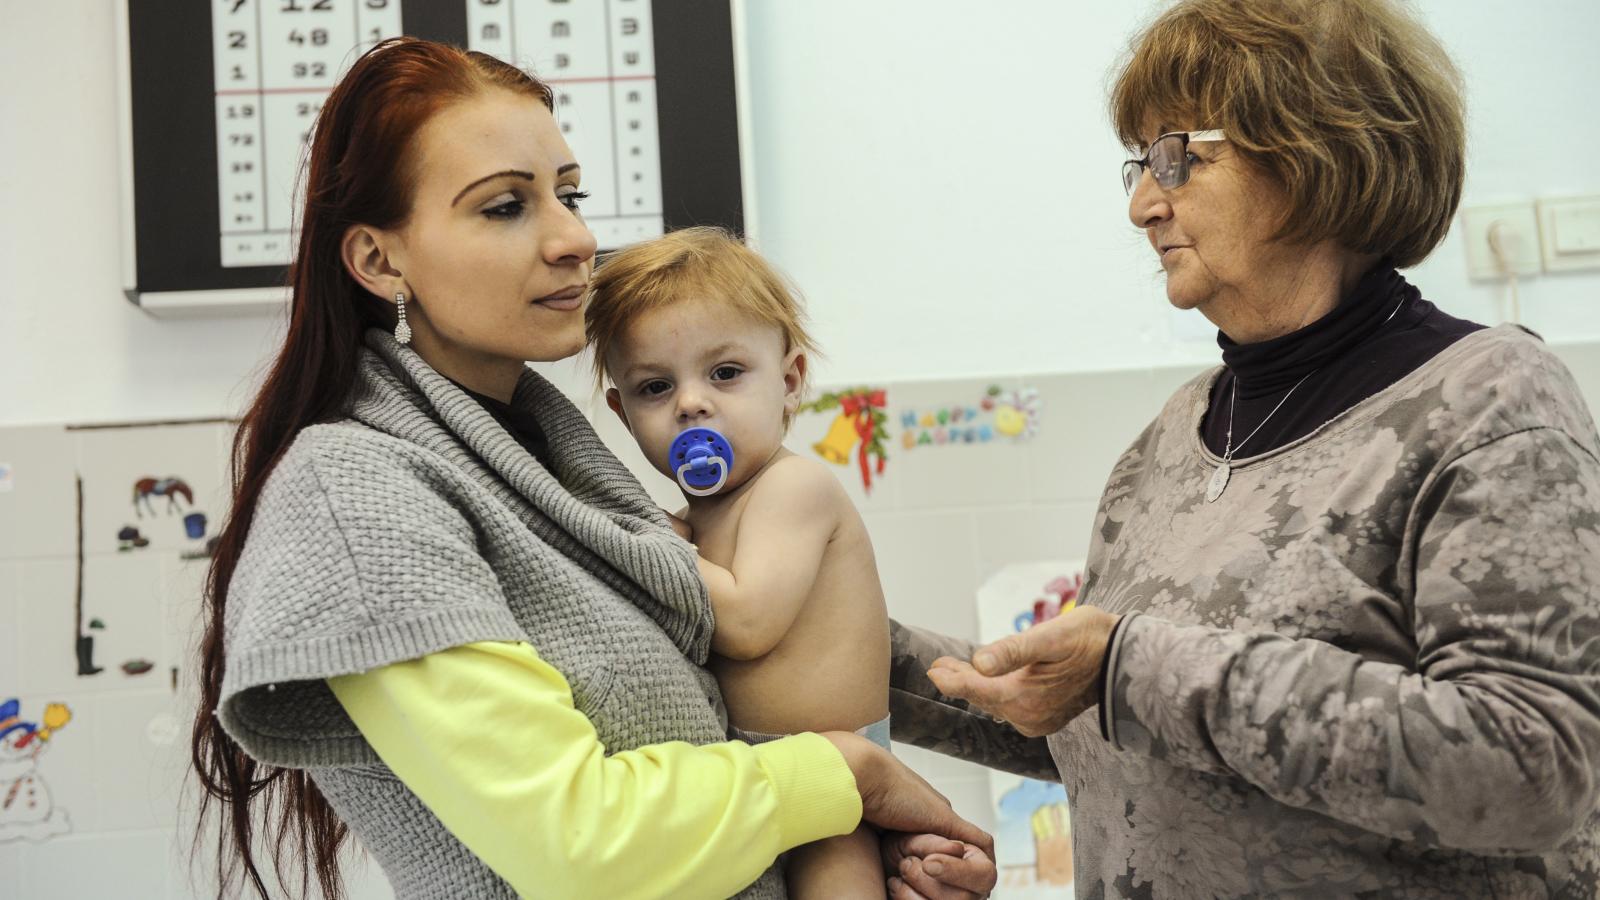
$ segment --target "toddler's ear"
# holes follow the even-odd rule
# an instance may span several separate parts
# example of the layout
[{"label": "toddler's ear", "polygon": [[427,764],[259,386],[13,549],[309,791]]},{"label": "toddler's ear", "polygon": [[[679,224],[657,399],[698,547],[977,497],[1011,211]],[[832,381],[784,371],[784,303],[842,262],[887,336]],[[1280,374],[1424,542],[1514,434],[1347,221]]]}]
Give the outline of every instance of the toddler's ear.
[{"label": "toddler's ear", "polygon": [[794,415],[802,401],[801,392],[804,387],[808,361],[804,351],[796,349],[789,352],[784,361],[785,407],[789,415]]},{"label": "toddler's ear", "polygon": [[621,402],[620,393],[617,388],[608,388],[605,396],[607,405],[618,417],[631,434],[631,426],[628,421],[627,417]]}]

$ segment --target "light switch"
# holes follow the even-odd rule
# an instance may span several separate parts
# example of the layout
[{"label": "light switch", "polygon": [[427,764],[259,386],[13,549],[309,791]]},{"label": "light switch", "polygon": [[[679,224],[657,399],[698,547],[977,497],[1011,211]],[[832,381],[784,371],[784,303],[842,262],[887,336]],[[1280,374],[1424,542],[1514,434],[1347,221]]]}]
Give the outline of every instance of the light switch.
[{"label": "light switch", "polygon": [[1561,254],[1600,252],[1600,204],[1593,206],[1580,206],[1555,209],[1553,213],[1554,242],[1556,251]]},{"label": "light switch", "polygon": [[1542,199],[1538,202],[1543,260],[1545,271],[1566,271],[1592,269],[1600,269],[1600,195]]}]

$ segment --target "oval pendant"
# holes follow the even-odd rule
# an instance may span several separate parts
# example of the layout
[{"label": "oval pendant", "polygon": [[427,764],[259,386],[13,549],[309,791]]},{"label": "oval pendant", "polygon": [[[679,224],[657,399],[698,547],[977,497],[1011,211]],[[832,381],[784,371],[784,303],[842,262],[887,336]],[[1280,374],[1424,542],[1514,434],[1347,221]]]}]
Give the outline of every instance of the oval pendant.
[{"label": "oval pendant", "polygon": [[1229,482],[1231,472],[1229,464],[1225,462],[1217,467],[1210,479],[1206,493],[1206,499],[1208,503],[1215,502],[1223,493]]}]

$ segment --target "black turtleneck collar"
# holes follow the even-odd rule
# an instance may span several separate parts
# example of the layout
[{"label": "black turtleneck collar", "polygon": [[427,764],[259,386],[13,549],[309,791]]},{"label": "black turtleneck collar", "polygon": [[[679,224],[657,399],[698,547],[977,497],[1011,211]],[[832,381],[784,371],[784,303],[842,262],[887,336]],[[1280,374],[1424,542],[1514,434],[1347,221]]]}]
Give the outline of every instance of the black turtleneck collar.
[{"label": "black turtleneck collar", "polygon": [[[1214,386],[1201,433],[1208,448],[1218,455],[1224,454],[1234,387],[1237,383],[1237,409],[1233,413],[1235,458],[1256,456],[1292,443],[1413,371],[1454,342],[1485,326],[1451,317],[1426,300],[1386,259],[1364,275],[1332,311],[1304,328],[1271,340],[1241,345],[1218,332],[1226,370]],[[1268,415],[1303,378],[1303,383],[1273,416]],[[1240,445],[1260,425],[1259,433]]]},{"label": "black turtleneck collar", "polygon": [[1238,380],[1240,397],[1253,398],[1286,391],[1302,378],[1354,349],[1372,337],[1403,304],[1420,299],[1420,292],[1387,264],[1380,264],[1361,278],[1348,296],[1343,298],[1332,311],[1309,325],[1283,336],[1254,344],[1239,344],[1219,331],[1217,341],[1223,352],[1223,362]]},{"label": "black turtleneck collar", "polygon": [[532,413],[503,402],[495,398],[476,392],[451,378],[450,381],[485,408],[507,431],[510,435],[542,465],[548,466],[547,452],[548,440],[544,431]]}]

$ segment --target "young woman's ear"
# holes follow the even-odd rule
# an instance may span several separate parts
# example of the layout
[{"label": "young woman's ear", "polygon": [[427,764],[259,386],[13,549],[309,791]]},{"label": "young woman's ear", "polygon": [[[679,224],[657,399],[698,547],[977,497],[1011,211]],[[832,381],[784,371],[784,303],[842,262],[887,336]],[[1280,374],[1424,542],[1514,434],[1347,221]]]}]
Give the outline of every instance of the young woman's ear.
[{"label": "young woman's ear", "polygon": [[341,259],[348,273],[369,292],[381,298],[392,299],[397,293],[404,292],[410,297],[411,292],[394,257],[396,240],[389,233],[363,225],[354,225],[346,230],[341,245]]},{"label": "young woman's ear", "polygon": [[621,402],[619,390],[613,387],[606,390],[605,398],[608,406],[618,417],[631,434],[631,426],[628,421],[627,417]]},{"label": "young woman's ear", "polygon": [[804,352],[798,348],[789,352],[784,361],[785,408],[787,415],[792,417],[797,411],[803,399],[801,393],[804,387],[808,361]]}]

